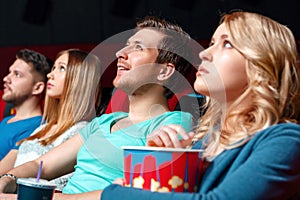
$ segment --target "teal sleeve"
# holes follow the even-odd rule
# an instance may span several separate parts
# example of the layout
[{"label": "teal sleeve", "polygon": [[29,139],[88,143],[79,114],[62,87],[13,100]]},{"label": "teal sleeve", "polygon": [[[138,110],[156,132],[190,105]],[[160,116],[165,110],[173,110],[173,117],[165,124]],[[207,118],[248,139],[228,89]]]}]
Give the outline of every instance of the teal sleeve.
[{"label": "teal sleeve", "polygon": [[79,131],[80,135],[81,135],[82,139],[87,140],[91,135],[103,130],[104,129],[110,129],[110,126],[113,120],[123,118],[121,117],[125,117],[129,114],[122,112],[113,112],[115,113],[108,114],[104,114],[99,117],[94,118],[91,122],[90,122],[83,128]]},{"label": "teal sleeve", "polygon": [[79,132],[83,140],[87,140],[88,137],[96,131],[93,131],[97,129],[98,119],[99,118],[96,118],[94,119],[81,129],[80,128]]}]

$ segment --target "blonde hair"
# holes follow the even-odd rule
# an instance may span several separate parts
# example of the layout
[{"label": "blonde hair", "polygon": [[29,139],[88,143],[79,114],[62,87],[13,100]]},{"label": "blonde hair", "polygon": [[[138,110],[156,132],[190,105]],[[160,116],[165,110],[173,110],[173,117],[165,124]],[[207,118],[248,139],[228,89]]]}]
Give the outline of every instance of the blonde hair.
[{"label": "blonde hair", "polygon": [[[200,121],[200,125],[198,131],[197,140],[210,133],[208,139],[207,144],[208,148],[207,155],[216,156],[218,148],[224,149],[239,146],[246,142],[257,132],[277,123],[288,122],[296,122],[296,115],[297,115],[295,103],[299,100],[299,70],[297,64],[298,57],[295,39],[291,31],[285,26],[267,17],[255,13],[243,12],[235,12],[223,16],[220,22],[225,25],[232,39],[232,44],[246,59],[246,72],[248,79],[248,87],[244,92],[224,113],[221,108],[215,100],[211,99],[207,105],[207,111]],[[252,97],[247,106],[237,107],[240,103],[245,101],[248,97]]]},{"label": "blonde hair", "polygon": [[95,55],[76,49],[70,49],[68,50],[62,51],[57,54],[57,58],[64,54],[68,54],[68,61],[66,74],[62,96],[58,99],[51,98],[46,94],[43,117],[43,121],[47,123],[44,128],[35,134],[20,142],[28,140],[39,139],[46,135],[51,130],[52,126],[56,124],[56,129],[52,135],[39,141],[43,145],[47,145],[51,143],[68,129],[76,123],[82,121],[89,121],[97,115],[95,109],[97,98],[100,98],[101,89],[100,88],[100,79],[101,69],[100,60]]}]

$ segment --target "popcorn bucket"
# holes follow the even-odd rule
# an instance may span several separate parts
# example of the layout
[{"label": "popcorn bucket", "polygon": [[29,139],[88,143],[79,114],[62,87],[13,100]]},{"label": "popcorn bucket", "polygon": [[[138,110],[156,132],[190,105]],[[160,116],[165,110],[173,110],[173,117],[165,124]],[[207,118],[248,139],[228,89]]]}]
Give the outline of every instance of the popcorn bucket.
[{"label": "popcorn bucket", "polygon": [[139,188],[147,190],[162,192],[197,192],[202,171],[202,150],[174,148],[168,148],[136,146],[123,146],[124,154],[124,172],[125,186]]}]

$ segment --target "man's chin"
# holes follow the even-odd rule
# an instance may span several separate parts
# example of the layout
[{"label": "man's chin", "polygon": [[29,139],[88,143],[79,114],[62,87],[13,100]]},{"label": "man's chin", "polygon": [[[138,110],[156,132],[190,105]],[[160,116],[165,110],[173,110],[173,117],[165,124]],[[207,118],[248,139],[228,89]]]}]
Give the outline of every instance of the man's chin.
[{"label": "man's chin", "polygon": [[[119,78],[115,78],[113,81],[113,86],[118,89],[121,89],[121,91],[123,87],[124,89],[124,84]],[[126,86],[126,83],[125,84]]]},{"label": "man's chin", "polygon": [[3,94],[5,95],[2,95],[2,100],[6,102],[7,102],[11,101],[11,97],[10,99],[7,95]]},{"label": "man's chin", "polygon": [[15,97],[14,99],[11,95],[5,94],[2,95],[2,100],[8,103],[14,103],[15,101]]}]

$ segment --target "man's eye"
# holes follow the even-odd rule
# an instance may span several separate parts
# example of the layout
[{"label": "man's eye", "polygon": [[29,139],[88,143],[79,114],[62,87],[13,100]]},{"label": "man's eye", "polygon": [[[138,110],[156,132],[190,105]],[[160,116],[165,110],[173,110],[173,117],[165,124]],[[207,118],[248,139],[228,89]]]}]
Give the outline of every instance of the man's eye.
[{"label": "man's eye", "polygon": [[143,47],[141,45],[137,45],[134,47],[138,50],[143,50]]},{"label": "man's eye", "polygon": [[15,72],[15,76],[19,78],[20,76],[21,78],[21,73]]}]

